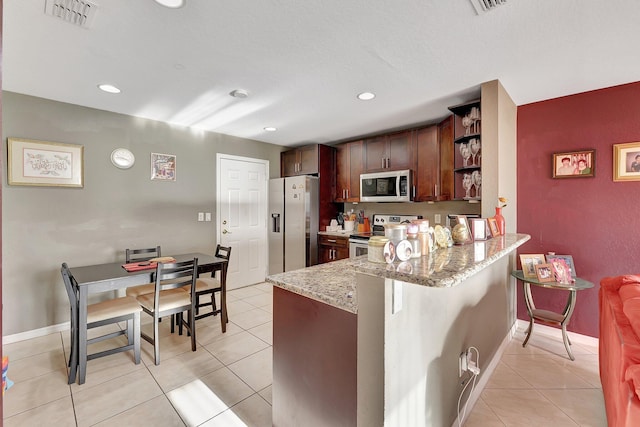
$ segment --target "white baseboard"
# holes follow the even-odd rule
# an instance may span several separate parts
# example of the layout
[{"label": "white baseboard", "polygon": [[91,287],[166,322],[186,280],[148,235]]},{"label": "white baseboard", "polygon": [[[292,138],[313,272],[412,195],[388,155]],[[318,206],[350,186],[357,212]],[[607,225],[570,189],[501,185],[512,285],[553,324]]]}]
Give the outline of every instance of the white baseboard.
[{"label": "white baseboard", "polygon": [[49,326],[42,328],[2,337],[2,344],[5,345],[25,340],[39,337],[51,334],[57,332],[66,331],[70,329],[70,322],[65,322],[65,323]]}]

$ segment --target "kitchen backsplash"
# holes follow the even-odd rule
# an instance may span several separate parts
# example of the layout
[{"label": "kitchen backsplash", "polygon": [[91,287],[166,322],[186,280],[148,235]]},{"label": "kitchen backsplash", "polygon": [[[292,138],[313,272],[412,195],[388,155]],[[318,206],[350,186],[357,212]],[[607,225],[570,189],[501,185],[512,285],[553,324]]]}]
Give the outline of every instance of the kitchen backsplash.
[{"label": "kitchen backsplash", "polygon": [[367,217],[371,218],[373,214],[422,215],[424,219],[428,219],[431,225],[436,224],[434,214],[441,214],[441,225],[446,225],[446,216],[449,214],[481,214],[481,203],[471,203],[464,201],[447,201],[449,202],[425,203],[360,203],[356,204],[350,203],[344,203],[344,208],[347,212],[353,209],[355,213],[360,210],[364,210]]}]

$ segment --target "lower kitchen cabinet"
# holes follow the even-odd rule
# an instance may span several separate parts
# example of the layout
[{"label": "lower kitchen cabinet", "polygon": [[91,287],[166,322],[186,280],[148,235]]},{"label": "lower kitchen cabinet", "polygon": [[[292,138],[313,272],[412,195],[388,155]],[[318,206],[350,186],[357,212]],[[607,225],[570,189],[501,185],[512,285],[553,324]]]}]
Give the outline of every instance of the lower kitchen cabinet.
[{"label": "lower kitchen cabinet", "polygon": [[318,262],[323,263],[349,258],[349,236],[342,236],[319,234],[318,237]]}]

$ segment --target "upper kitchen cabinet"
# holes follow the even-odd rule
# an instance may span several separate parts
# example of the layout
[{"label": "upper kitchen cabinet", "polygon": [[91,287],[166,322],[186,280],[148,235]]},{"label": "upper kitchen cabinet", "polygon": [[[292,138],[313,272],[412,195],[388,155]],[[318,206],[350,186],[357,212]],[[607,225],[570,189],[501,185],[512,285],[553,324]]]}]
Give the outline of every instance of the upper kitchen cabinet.
[{"label": "upper kitchen cabinet", "polygon": [[334,199],[337,202],[359,202],[360,192],[360,175],[363,170],[363,141],[360,140],[336,145],[336,193]]},{"label": "upper kitchen cabinet", "polygon": [[300,175],[311,175],[320,173],[319,166],[320,149],[320,144],[313,144],[286,151],[281,153],[281,177],[295,176]]},{"label": "upper kitchen cabinet", "polygon": [[480,109],[481,103],[479,99],[449,108],[453,114],[454,122],[454,199],[461,200],[480,200],[482,196],[481,190],[482,184],[482,173],[481,169],[482,157],[481,130],[481,113]]},{"label": "upper kitchen cabinet", "polygon": [[415,130],[414,150],[416,154],[417,166],[414,170],[414,202],[448,200],[451,194],[452,182],[452,167],[453,163],[451,154],[452,150],[452,133],[447,131],[450,127],[451,119],[447,119],[439,125],[433,125]]},{"label": "upper kitchen cabinet", "polygon": [[364,172],[374,172],[388,170],[394,170],[415,169],[415,159],[412,155],[412,141],[413,131],[409,130],[396,133],[377,136],[364,141]]}]

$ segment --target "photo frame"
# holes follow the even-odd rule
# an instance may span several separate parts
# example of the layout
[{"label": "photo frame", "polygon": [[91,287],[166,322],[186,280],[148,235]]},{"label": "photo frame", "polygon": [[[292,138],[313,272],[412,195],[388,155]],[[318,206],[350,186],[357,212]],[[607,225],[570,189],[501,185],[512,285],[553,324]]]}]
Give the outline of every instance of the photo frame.
[{"label": "photo frame", "polygon": [[477,240],[486,240],[489,236],[488,237],[487,223],[486,219],[482,218],[470,218],[472,236],[474,241]]},{"label": "photo frame", "polygon": [[560,260],[566,263],[567,267],[569,268],[571,273],[571,277],[575,279],[577,277],[573,259],[571,255],[565,255],[548,254],[546,257],[546,263],[552,263]]},{"label": "photo frame", "polygon": [[10,137],[7,144],[8,156],[8,185],[38,186],[75,187],[82,188],[84,184],[84,149],[82,145],[53,142],[41,141]]},{"label": "photo frame", "polygon": [[537,279],[537,275],[535,267],[537,265],[544,264],[546,263],[544,254],[520,254],[520,259],[524,278],[528,278]]},{"label": "photo frame", "polygon": [[176,155],[157,153],[151,153],[151,180],[170,181],[176,181]]},{"label": "photo frame", "polygon": [[494,217],[491,217],[487,218],[489,228],[492,237],[496,237],[500,235],[500,232],[497,223],[496,219]]},{"label": "photo frame", "polygon": [[464,215],[456,215],[456,220],[458,224],[462,224],[466,228],[468,233],[468,238],[463,242],[459,242],[462,243],[468,243],[472,241],[473,240],[472,233],[472,229],[470,228],[470,224],[468,218]]},{"label": "photo frame", "polygon": [[569,284],[574,281],[571,276],[569,268],[564,260],[560,260],[553,261],[551,264],[554,274],[556,283]]},{"label": "photo frame", "polygon": [[576,178],[595,177],[595,149],[590,149],[586,150],[567,152],[553,153],[552,158],[552,178]]},{"label": "photo frame", "polygon": [[613,181],[617,182],[626,181],[640,181],[640,142],[634,142],[630,143],[613,144],[613,159],[614,163],[613,168]]},{"label": "photo frame", "polygon": [[545,263],[543,264],[539,264],[535,265],[535,269],[536,275],[538,281],[543,283],[548,282],[555,282],[555,277],[552,265],[553,264]]}]

